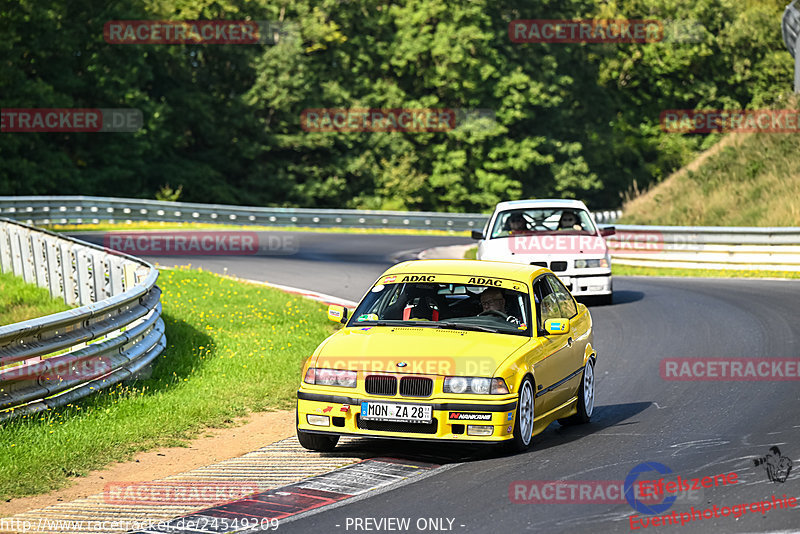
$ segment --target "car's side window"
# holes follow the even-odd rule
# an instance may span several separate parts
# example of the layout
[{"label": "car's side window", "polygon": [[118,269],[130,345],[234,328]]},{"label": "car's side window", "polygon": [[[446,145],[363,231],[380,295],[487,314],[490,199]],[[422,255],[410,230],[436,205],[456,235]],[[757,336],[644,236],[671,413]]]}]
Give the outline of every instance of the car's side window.
[{"label": "car's side window", "polygon": [[557,298],[557,296],[544,278],[541,278],[534,283],[534,294],[536,305],[537,321],[537,325],[540,332],[544,330],[544,324],[547,319],[557,319],[561,317],[561,313]]},{"label": "car's side window", "polygon": [[577,313],[577,307],[573,297],[571,295],[561,282],[554,276],[548,274],[547,279],[552,290],[561,312],[560,317],[563,318],[573,318]]}]

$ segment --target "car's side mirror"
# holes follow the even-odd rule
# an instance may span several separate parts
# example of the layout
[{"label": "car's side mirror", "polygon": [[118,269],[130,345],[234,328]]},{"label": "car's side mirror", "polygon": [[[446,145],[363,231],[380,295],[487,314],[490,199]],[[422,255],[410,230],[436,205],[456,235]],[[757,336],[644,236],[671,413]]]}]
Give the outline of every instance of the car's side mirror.
[{"label": "car's side mirror", "polygon": [[339,323],[344,324],[347,322],[348,311],[346,307],[337,305],[329,305],[327,315],[329,320]]},{"label": "car's side mirror", "polygon": [[479,240],[480,240],[484,239],[484,235],[481,231],[473,230],[472,229],[471,235],[472,239]]},{"label": "car's side mirror", "polygon": [[570,324],[569,319],[549,319],[545,321],[544,328],[547,334],[554,335],[558,335],[565,334],[569,333],[570,329]]},{"label": "car's side mirror", "polygon": [[606,237],[615,235],[616,231],[614,226],[609,226],[601,229],[600,232],[601,236]]}]

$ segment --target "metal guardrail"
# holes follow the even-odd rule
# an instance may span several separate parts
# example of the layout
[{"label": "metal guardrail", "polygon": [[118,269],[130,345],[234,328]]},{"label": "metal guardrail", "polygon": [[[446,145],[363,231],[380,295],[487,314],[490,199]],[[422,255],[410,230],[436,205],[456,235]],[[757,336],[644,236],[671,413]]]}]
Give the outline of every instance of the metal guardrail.
[{"label": "metal guardrail", "polygon": [[[32,224],[79,224],[86,223],[142,221],[186,222],[245,225],[362,228],[419,229],[466,231],[482,229],[489,215],[485,214],[328,209],[256,207],[159,201],[152,200],[78,196],[32,197],[7,197],[0,197],[0,214]],[[594,213],[595,220],[602,223],[613,222],[622,213],[618,211],[604,211]]]},{"label": "metal guardrail", "polygon": [[[151,200],[76,196],[30,197],[0,197],[0,214],[32,224],[69,224],[140,221],[189,222],[246,225],[360,228],[425,229],[463,231],[482,229],[489,216],[484,214],[283,208],[271,208],[155,201]],[[688,227],[631,226],[616,225],[619,235],[608,240],[622,244],[611,255],[617,263],[642,266],[721,269],[800,270],[800,228]],[[603,224],[613,223],[622,215],[620,211],[593,212],[596,222]],[[632,246],[638,241],[643,246]]]},{"label": "metal guardrail", "polygon": [[616,225],[617,235],[607,238],[614,262],[620,264],[650,267],[699,268],[706,269],[755,269],[769,271],[800,271],[800,228],[780,227],[692,227]]},{"label": "metal guardrail", "polygon": [[160,289],[155,285],[159,273],[151,264],[135,258],[0,217],[0,270],[22,276],[25,281],[48,289],[54,298],[62,297],[67,304],[80,306],[63,312],[0,327],[0,421],[64,405],[140,373],[165,348],[164,323],[161,317]]}]

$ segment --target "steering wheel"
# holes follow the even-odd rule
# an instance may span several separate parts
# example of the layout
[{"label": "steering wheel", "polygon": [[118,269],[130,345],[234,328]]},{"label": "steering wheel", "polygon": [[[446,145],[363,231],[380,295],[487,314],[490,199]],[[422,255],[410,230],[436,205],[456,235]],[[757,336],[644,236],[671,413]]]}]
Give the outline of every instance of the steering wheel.
[{"label": "steering wheel", "polygon": [[493,315],[499,317],[504,320],[507,320],[508,316],[507,314],[498,310],[491,309],[482,312],[478,314],[479,318],[481,316],[486,316]]}]

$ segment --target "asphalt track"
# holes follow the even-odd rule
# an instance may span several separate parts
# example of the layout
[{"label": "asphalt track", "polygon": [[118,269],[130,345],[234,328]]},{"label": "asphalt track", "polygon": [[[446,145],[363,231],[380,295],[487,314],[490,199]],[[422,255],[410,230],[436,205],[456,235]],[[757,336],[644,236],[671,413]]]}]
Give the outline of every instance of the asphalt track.
[{"label": "asphalt track", "polygon": [[[449,465],[426,478],[280,524],[279,532],[299,532],[630,532],[629,515],[642,516],[627,503],[512,503],[515,481],[623,481],[631,469],[644,462],[659,462],[683,477],[700,477],[737,472],[738,484],[706,489],[691,502],[676,502],[667,513],[751,503],[777,496],[800,497],[800,384],[796,381],[664,381],[659,374],[659,362],[666,357],[779,358],[800,357],[800,281],[781,281],[615,278],[616,304],[592,307],[598,360],[595,372],[597,400],[591,424],[566,428],[554,423],[537,437],[528,453],[513,455],[494,450],[377,440],[367,440],[355,445],[378,455],[412,459]],[[440,236],[399,236],[292,232],[297,240],[296,254],[280,256],[236,257],[150,257],[163,265],[190,263],[213,271],[310,289],[355,301],[385,268],[415,250],[447,244],[462,244],[469,239]],[[794,508],[699,520],[685,524],[646,528],[646,532],[800,532],[800,506]],[[763,467],[754,465],[753,459],[765,455],[775,444],[795,465],[786,482],[770,482]],[[374,523],[387,518],[409,518],[409,530],[396,530],[396,523]],[[427,518],[444,518],[442,529],[431,528]],[[642,478],[658,478],[653,471]]]}]

